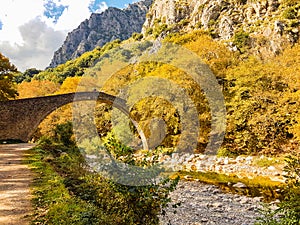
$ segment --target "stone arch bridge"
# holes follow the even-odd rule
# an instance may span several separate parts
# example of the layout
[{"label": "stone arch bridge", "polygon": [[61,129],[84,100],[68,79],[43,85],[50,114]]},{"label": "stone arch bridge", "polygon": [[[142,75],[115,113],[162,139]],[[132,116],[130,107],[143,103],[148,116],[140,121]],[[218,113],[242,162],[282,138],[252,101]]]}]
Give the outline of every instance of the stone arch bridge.
[{"label": "stone arch bridge", "polygon": [[[20,140],[25,142],[29,141],[39,125],[51,112],[64,105],[77,101],[96,101],[94,100],[112,105],[120,110],[128,116],[129,116],[129,112],[127,109],[125,100],[119,98],[102,92],[98,92],[81,92],[57,95],[42,97],[31,98],[15,100],[5,101],[0,102],[0,140]],[[143,142],[144,148],[148,148],[143,132],[138,130],[141,138]],[[138,128],[136,123],[133,121],[135,126]]]}]

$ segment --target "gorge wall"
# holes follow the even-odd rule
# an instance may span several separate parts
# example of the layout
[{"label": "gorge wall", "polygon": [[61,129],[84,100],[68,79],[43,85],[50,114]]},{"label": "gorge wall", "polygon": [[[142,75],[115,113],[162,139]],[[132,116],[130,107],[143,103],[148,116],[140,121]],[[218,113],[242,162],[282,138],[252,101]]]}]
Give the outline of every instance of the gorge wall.
[{"label": "gorge wall", "polygon": [[63,44],[55,53],[49,67],[55,67],[60,64],[62,64],[69,60],[77,58],[85,52],[93,50],[96,46],[102,46],[107,43],[116,39],[125,40],[129,38],[134,32],[140,33],[146,18],[146,14],[152,4],[152,0],[144,0],[130,5],[124,9],[120,9],[111,7],[99,14],[93,13],[89,19],[82,22],[79,27],[68,34]]},{"label": "gorge wall", "polygon": [[264,57],[270,54],[277,54],[288,45],[296,43],[299,38],[300,15],[299,14],[300,5],[296,1],[284,0],[166,0],[155,0],[148,14],[142,31],[144,35],[155,33],[155,29],[162,31],[160,35],[163,36],[171,32],[182,31],[189,31],[199,29],[206,31],[215,39],[224,41],[230,47],[234,50],[238,50],[242,51],[244,46],[248,46],[251,52]]}]

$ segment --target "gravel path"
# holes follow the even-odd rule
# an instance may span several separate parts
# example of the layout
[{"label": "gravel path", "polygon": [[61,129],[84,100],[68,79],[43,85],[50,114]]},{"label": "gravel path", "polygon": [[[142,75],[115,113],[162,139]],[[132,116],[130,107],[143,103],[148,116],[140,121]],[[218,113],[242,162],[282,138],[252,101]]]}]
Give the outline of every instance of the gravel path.
[{"label": "gravel path", "polygon": [[31,205],[30,200],[31,198],[29,186],[32,180],[32,176],[31,172],[27,166],[22,163],[22,158],[24,157],[25,151],[33,147],[33,145],[27,144],[17,144],[15,145],[0,145],[0,224],[7,225],[25,225],[29,224],[28,214],[31,212]]},{"label": "gravel path", "polygon": [[176,215],[171,208],[167,210],[167,216],[161,219],[161,224],[164,225],[239,225],[253,225],[256,217],[259,216],[258,210],[260,206],[260,198],[251,198],[244,196],[236,195],[222,192],[218,187],[211,185],[206,185],[199,182],[191,181],[189,182],[183,181],[180,182],[176,191],[171,194],[172,200],[175,202],[182,202],[181,206],[177,210]]}]

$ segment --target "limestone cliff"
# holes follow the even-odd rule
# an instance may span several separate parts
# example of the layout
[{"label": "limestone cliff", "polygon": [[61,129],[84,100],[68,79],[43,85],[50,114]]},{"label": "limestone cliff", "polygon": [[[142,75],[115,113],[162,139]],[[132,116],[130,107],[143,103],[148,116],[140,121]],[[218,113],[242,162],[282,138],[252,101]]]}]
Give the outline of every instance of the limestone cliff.
[{"label": "limestone cliff", "polygon": [[129,38],[134,32],[140,32],[145,21],[146,15],[152,3],[152,0],[143,0],[143,1],[131,4],[125,9],[120,9],[111,7],[102,13],[99,14],[93,13],[89,19],[81,23],[78,28],[68,34],[64,43],[54,54],[53,58],[50,64],[50,67],[54,67],[71,59],[74,59],[85,52],[92,50],[97,46],[102,46],[106,43],[116,39],[124,40]]},{"label": "limestone cliff", "polygon": [[145,35],[163,36],[171,32],[182,31],[188,31],[196,29],[202,29],[210,33],[212,37],[219,40],[223,40],[234,50],[241,50],[243,45],[247,45],[255,53],[264,56],[280,52],[286,45],[296,43],[299,38],[300,15],[299,11],[300,5],[299,1],[287,0],[155,0],[147,16],[143,29]]}]

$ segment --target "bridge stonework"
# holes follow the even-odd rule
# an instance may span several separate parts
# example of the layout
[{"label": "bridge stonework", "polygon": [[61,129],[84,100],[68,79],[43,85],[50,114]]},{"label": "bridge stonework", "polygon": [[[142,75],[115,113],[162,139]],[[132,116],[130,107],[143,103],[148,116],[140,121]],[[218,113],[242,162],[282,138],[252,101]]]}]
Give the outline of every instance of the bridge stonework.
[{"label": "bridge stonework", "polygon": [[29,141],[33,134],[36,130],[39,125],[50,113],[54,111],[58,108],[64,105],[71,103],[75,101],[85,101],[98,100],[99,102],[106,103],[112,105],[116,107],[129,116],[129,114],[126,108],[126,104],[124,100],[108,94],[101,92],[79,92],[77,93],[73,93],[58,95],[23,99],[7,101],[0,102],[0,140],[20,140],[25,142]]}]

